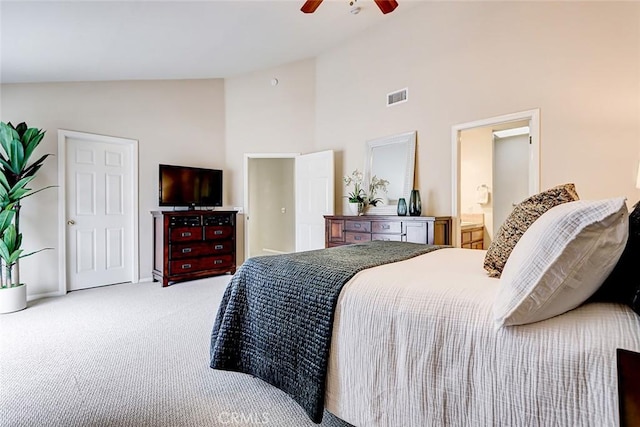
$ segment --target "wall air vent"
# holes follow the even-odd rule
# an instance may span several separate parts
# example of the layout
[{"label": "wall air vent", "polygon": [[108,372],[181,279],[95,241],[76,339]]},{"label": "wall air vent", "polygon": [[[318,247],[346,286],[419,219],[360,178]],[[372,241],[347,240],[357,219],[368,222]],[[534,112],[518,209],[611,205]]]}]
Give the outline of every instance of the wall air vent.
[{"label": "wall air vent", "polygon": [[407,102],[408,98],[408,88],[405,88],[400,90],[387,94],[387,106],[390,106],[395,105],[401,103]]}]

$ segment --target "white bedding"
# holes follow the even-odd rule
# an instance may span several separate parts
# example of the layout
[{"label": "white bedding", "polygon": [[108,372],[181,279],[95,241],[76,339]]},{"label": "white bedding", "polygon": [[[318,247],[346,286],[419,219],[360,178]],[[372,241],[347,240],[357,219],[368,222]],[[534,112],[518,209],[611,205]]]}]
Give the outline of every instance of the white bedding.
[{"label": "white bedding", "polygon": [[330,355],[325,406],[330,412],[358,427],[385,426],[404,427],[445,426],[618,426],[616,347],[640,352],[640,317],[626,306],[600,303],[588,304],[546,321],[496,330],[492,317],[492,303],[501,280],[489,278],[482,267],[485,251],[446,248],[401,262],[364,270],[353,277],[343,289],[337,306]]}]

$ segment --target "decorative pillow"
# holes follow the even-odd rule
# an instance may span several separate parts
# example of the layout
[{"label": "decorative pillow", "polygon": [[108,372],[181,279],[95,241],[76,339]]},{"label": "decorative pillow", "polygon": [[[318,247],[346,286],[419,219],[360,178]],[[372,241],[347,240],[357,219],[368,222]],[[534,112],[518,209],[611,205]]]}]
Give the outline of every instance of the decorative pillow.
[{"label": "decorative pillow", "polygon": [[628,239],[624,250],[618,262],[611,273],[593,296],[589,300],[589,302],[614,302],[628,305],[640,316],[640,281],[636,280],[637,274],[637,265],[640,258],[640,201],[634,205],[629,215],[629,222]]},{"label": "decorative pillow", "polygon": [[516,205],[511,213],[500,227],[494,237],[486,252],[483,266],[488,272],[490,277],[500,277],[506,262],[516,244],[523,234],[540,216],[553,207],[568,202],[579,200],[573,183],[568,183],[551,188],[528,198]]},{"label": "decorative pillow", "polygon": [[500,280],[500,288],[493,307],[494,318],[498,326],[527,324],[547,319],[573,309],[583,303],[598,289],[617,263],[625,247],[628,235],[628,213],[624,197],[604,200],[568,202],[552,208],[535,221],[522,236],[509,257]]}]

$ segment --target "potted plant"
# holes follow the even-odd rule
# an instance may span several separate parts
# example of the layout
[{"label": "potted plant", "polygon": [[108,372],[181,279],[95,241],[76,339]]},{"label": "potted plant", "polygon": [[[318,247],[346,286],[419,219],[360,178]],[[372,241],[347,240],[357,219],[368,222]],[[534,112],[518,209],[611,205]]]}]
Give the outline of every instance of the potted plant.
[{"label": "potted plant", "polygon": [[30,158],[36,148],[44,137],[45,132],[36,128],[30,128],[23,122],[16,126],[2,122],[0,126],[0,264],[0,314],[19,310],[26,307],[26,286],[20,281],[19,272],[19,259],[50,248],[46,248],[23,255],[22,242],[22,235],[19,231],[19,217],[22,199],[48,187],[34,191],[26,187],[33,179],[45,160],[51,154],[45,154],[33,163],[29,163]]},{"label": "potted plant", "polygon": [[355,215],[363,215],[369,205],[376,206],[384,201],[383,199],[377,196],[377,191],[383,191],[385,194],[387,190],[388,181],[384,179],[381,179],[374,175],[368,185],[368,194],[363,187],[363,182],[364,180],[362,172],[357,169],[350,175],[343,176],[343,181],[347,187],[353,185],[353,191],[349,192],[347,196],[351,212]]},{"label": "potted plant", "polygon": [[366,200],[366,194],[362,186],[363,184],[363,174],[357,169],[352,172],[351,176],[345,175],[343,178],[346,187],[353,185],[353,190],[346,196],[348,200],[350,209],[353,215],[362,215],[364,212]]}]

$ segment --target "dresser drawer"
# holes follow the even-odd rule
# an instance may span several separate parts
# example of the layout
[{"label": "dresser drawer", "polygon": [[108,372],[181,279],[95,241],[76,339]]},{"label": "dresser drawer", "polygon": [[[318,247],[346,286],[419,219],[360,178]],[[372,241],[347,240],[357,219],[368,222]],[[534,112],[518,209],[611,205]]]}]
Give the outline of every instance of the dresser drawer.
[{"label": "dresser drawer", "polygon": [[371,221],[371,229],[372,233],[401,233],[401,222],[397,221]]},{"label": "dresser drawer", "polygon": [[199,256],[203,254],[209,254],[211,244],[206,242],[192,242],[188,243],[171,244],[170,248],[170,259],[173,260],[178,259],[191,258]]},{"label": "dresser drawer", "polygon": [[171,261],[169,264],[170,272],[172,274],[179,274],[221,268],[226,268],[233,265],[233,255],[220,255],[218,256],[212,256]]},{"label": "dresser drawer", "polygon": [[359,243],[371,241],[371,234],[369,233],[345,232],[345,241],[347,244],[354,243]]},{"label": "dresser drawer", "polygon": [[205,226],[205,239],[209,240],[220,239],[224,239],[228,238],[232,236],[234,230],[232,226]]},{"label": "dresser drawer", "polygon": [[170,229],[170,241],[174,242],[183,241],[191,241],[202,240],[202,227],[175,227]]},{"label": "dresser drawer", "polygon": [[208,252],[214,254],[222,254],[229,253],[233,250],[234,246],[234,242],[230,240],[225,241],[213,242],[207,242],[208,248]]},{"label": "dresser drawer", "polygon": [[368,221],[349,220],[345,221],[345,230],[347,231],[370,232],[371,232],[371,222],[369,221]]},{"label": "dresser drawer", "polygon": [[402,241],[402,235],[400,234],[372,234],[372,240],[377,241],[375,240],[386,241]]}]

